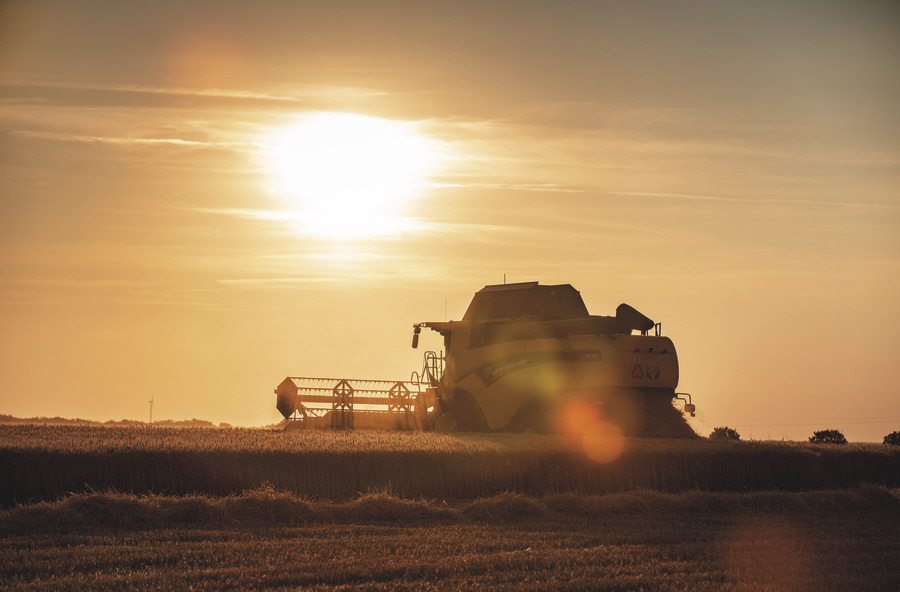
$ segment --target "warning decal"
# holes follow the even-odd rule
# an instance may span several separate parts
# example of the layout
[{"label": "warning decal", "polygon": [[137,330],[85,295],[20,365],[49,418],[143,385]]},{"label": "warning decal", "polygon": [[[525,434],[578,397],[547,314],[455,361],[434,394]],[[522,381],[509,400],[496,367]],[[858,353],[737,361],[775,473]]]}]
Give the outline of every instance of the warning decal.
[{"label": "warning decal", "polygon": [[640,365],[641,364],[636,364],[633,369],[632,376],[634,378],[642,378],[644,377],[644,373]]}]

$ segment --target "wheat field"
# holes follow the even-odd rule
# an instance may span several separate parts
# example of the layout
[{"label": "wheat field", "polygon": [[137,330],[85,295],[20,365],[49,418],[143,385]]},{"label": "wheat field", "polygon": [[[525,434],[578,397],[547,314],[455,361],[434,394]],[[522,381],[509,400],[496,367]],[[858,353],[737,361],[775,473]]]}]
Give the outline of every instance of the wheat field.
[{"label": "wheat field", "polygon": [[458,589],[525,590],[692,590],[886,591],[899,589],[900,567],[895,554],[900,539],[900,501],[896,491],[870,486],[847,490],[737,493],[692,492],[677,494],[643,491],[597,496],[566,494],[535,497],[506,494],[454,504],[433,500],[408,500],[385,493],[369,493],[345,502],[300,497],[268,487],[229,496],[138,496],[126,494],[77,494],[58,501],[26,505],[0,511],[0,588],[11,590],[212,590],[235,589],[278,590],[435,590]]},{"label": "wheat field", "polygon": [[879,445],[813,445],[808,443],[627,440],[621,456],[609,463],[597,463],[573,440],[552,436],[373,432],[290,432],[256,429],[35,426],[0,426],[0,589],[5,590],[296,590],[433,590],[456,589],[539,590],[900,590],[900,489],[900,450]]},{"label": "wheat field", "polygon": [[362,431],[319,431],[297,432],[251,429],[40,426],[0,426],[0,501],[1,505],[55,500],[69,493],[114,491],[124,493],[177,495],[200,494],[217,496],[228,495],[267,484],[297,495],[347,500],[365,492],[388,491],[405,498],[468,500],[509,492],[535,496],[565,493],[596,495],[643,489],[666,492],[702,491],[802,491],[829,488],[846,488],[864,484],[900,487],[900,448],[881,445],[839,446],[773,442],[714,442],[702,440],[627,439],[621,456],[608,463],[596,463],[573,441],[555,436],[500,434],[451,434]]}]

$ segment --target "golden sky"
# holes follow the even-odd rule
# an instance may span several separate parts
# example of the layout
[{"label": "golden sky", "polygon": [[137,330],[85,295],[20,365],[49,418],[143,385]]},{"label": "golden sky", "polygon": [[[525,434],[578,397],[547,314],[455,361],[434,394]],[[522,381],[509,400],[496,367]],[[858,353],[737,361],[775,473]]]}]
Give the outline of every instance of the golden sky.
[{"label": "golden sky", "polygon": [[[154,417],[263,425],[279,420],[272,389],[287,375],[405,379],[421,365],[421,351],[408,348],[413,322],[460,318],[473,294],[486,284],[534,280],[575,285],[593,314],[610,314],[625,301],[660,323],[679,349],[682,391],[691,392],[699,409],[692,425],[704,435],[720,424],[736,428],[744,438],[805,439],[816,429],[840,428],[850,440],[877,441],[900,426],[900,39],[900,6],[888,1],[497,2],[10,2],[0,3],[0,414],[146,420],[154,396]],[[325,139],[367,133],[382,150],[360,154]],[[301,180],[284,154],[310,164]],[[430,334],[422,345],[439,349],[439,337]]]}]

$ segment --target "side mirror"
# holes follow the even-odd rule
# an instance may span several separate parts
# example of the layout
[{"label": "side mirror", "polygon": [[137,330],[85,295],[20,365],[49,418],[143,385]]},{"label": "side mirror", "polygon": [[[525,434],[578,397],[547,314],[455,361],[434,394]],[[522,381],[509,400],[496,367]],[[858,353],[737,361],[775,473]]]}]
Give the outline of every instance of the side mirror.
[{"label": "side mirror", "polygon": [[690,394],[686,393],[676,393],[675,398],[684,402],[682,410],[685,413],[689,413],[691,417],[695,417],[695,405],[691,402],[691,398]]},{"label": "side mirror", "polygon": [[412,340],[412,347],[413,349],[417,348],[418,345],[419,335],[421,331],[421,327],[417,326],[414,327],[414,332]]}]

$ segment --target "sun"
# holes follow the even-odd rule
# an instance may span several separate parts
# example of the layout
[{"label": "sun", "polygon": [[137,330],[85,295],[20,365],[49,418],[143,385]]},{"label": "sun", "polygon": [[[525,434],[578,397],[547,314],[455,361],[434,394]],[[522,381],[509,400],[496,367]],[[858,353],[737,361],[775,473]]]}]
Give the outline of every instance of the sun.
[{"label": "sun", "polygon": [[325,238],[343,240],[395,234],[413,227],[414,220],[404,215],[410,202],[421,194],[436,166],[435,144],[417,131],[415,124],[349,113],[316,113],[305,116],[273,133],[264,143],[266,164],[270,174],[272,192],[286,200],[302,232]]}]

